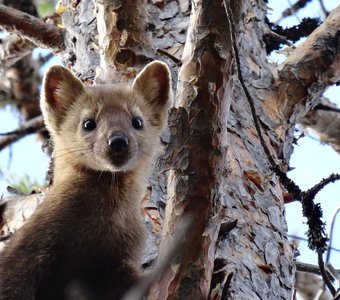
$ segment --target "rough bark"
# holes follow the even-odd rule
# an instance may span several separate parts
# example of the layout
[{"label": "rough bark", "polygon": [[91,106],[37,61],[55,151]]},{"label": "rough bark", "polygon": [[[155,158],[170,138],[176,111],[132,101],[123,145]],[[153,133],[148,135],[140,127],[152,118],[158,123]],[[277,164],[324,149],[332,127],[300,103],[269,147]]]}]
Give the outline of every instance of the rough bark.
[{"label": "rough bark", "polygon": [[[284,217],[283,190],[278,179],[274,174],[269,159],[268,154],[280,165],[280,154],[278,150],[282,145],[272,128],[270,119],[262,107],[263,101],[273,88],[273,77],[266,56],[264,46],[261,41],[266,28],[263,21],[265,17],[265,7],[260,4],[254,8],[249,1],[232,8],[232,15],[228,17],[235,26],[235,39],[233,43],[237,47],[239,57],[233,58],[240,61],[240,72],[233,71],[233,90],[230,111],[228,118],[228,149],[226,169],[227,178],[222,202],[227,212],[226,222],[238,220],[236,228],[219,241],[215,257],[216,272],[211,285],[212,299],[218,299],[222,296],[238,299],[263,299],[278,298],[289,299],[293,285],[294,266],[291,247],[286,234],[287,229]],[[269,153],[265,151],[260,139],[260,133],[267,148]],[[261,133],[255,127],[255,118],[261,126]],[[241,87],[240,80],[241,75],[246,86]],[[245,96],[245,88],[247,89],[251,99]]]},{"label": "rough bark", "polygon": [[100,59],[100,71],[97,75],[97,81],[107,81],[111,76],[114,81],[126,80],[126,78],[132,78],[136,75],[135,71],[132,67],[140,67],[154,58],[153,44],[148,27],[148,19],[145,1],[138,1],[131,0],[127,1],[96,1],[96,13]]},{"label": "rough bark", "polygon": [[[66,53],[63,57],[65,63],[71,66],[75,73],[79,75],[83,80],[88,80],[100,82],[121,81],[131,80],[136,74],[139,69],[154,58],[153,49],[153,45],[147,23],[147,13],[145,5],[145,1],[86,1],[78,3],[73,9],[68,9],[62,13],[62,22],[65,27],[65,33]],[[72,6],[72,1],[63,0],[63,6],[68,7]]]},{"label": "rough bark", "polygon": [[[63,5],[68,8],[61,16],[65,28],[63,60],[84,81],[129,80],[140,66],[149,60],[158,57],[173,61],[172,66],[180,65],[176,107],[171,110],[169,118],[170,137],[163,136],[163,141],[169,143],[165,155],[157,161],[150,187],[146,193],[144,211],[149,218],[150,240],[146,257],[147,264],[155,257],[156,245],[161,231],[166,193],[169,199],[166,210],[160,254],[162,260],[183,218],[193,220],[193,225],[179,248],[183,250],[170,262],[171,266],[154,285],[149,297],[153,299],[229,298],[238,299],[289,299],[294,281],[293,250],[287,238],[283,199],[284,189],[273,171],[269,155],[283,171],[287,170],[292,147],[294,125],[305,112],[316,104],[326,86],[339,81],[339,55],[338,51],[339,7],[335,10],[321,27],[299,46],[279,69],[268,63],[262,36],[268,31],[265,23],[266,5],[264,1],[252,1],[232,2],[231,15],[227,16],[222,1],[192,1],[190,24],[184,49],[183,45],[188,19],[189,1],[77,1],[63,0]],[[228,20],[234,24],[235,37],[231,38]],[[167,191],[166,183],[167,169],[170,169]],[[240,71],[235,68],[236,60],[240,60]],[[260,132],[254,124],[255,119],[260,125]],[[245,82],[245,86],[240,85],[240,75]],[[250,100],[245,95],[245,89],[249,90]],[[231,49],[237,47],[237,56]],[[264,142],[269,152],[264,149]],[[157,53],[159,47],[163,52]]]},{"label": "rough bark", "polygon": [[173,109],[170,113],[169,127],[171,135],[166,157],[172,168],[169,178],[169,183],[167,209],[163,234],[166,238],[163,243],[163,255],[167,252],[169,240],[180,220],[188,218],[193,221],[180,258],[176,257],[176,261],[171,262],[173,268],[169,269],[153,290],[150,299],[186,299],[191,298],[206,299],[209,295],[211,278],[214,265],[214,254],[220,226],[220,219],[213,224],[212,219],[220,217],[221,201],[225,179],[223,174],[225,162],[226,148],[226,122],[229,109],[231,88],[227,70],[230,65],[228,30],[224,12],[219,1],[213,4],[208,1],[194,1],[192,14],[182,59],[182,66],[179,72],[178,98],[177,103],[178,109]]}]

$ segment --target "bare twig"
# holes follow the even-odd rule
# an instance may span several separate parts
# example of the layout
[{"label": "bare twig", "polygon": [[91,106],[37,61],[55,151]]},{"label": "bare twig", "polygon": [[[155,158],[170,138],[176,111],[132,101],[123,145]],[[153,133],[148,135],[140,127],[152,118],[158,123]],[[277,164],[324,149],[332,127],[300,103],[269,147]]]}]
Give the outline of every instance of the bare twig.
[{"label": "bare twig", "polygon": [[[295,263],[297,271],[299,271],[313,274],[320,275],[321,275],[320,271],[319,266],[311,264],[300,262],[296,261]],[[340,272],[340,270],[335,270],[336,272]],[[327,272],[329,272],[328,270]],[[330,274],[331,276],[331,273]]]},{"label": "bare twig", "polygon": [[303,193],[305,197],[312,198],[314,199],[317,193],[321,191],[324,187],[330,183],[334,183],[335,181],[340,180],[340,174],[334,174],[334,173],[329,176],[329,177],[324,179],[320,182],[305,192]]},{"label": "bare twig", "polygon": [[[317,275],[321,275],[320,269],[319,266],[314,265],[306,263],[300,262],[295,262],[296,267],[297,271],[313,274]],[[339,280],[338,278],[340,273],[340,270],[338,269],[333,269],[335,268],[330,265],[326,265],[328,266],[325,268],[327,276],[334,279]]]},{"label": "bare twig", "polygon": [[294,50],[295,48],[294,44],[289,41],[285,36],[281,35],[278,34],[271,30],[268,30],[266,34],[278,40],[282,43],[287,45],[288,46],[293,48]]},{"label": "bare twig", "polygon": [[44,128],[44,125],[42,116],[39,116],[29,120],[16,130],[14,131],[0,134],[0,151],[4,149],[7,146],[17,141],[23,137],[29,134],[35,133],[40,130]]},{"label": "bare twig", "polygon": [[[295,240],[299,240],[301,241],[308,242],[308,239],[306,238],[295,235],[292,235],[288,234],[288,237]],[[339,252],[340,254],[340,249],[332,247],[331,248],[329,244],[328,250],[329,249],[331,249],[332,251]]]},{"label": "bare twig", "polygon": [[332,278],[333,278],[338,281],[338,284],[340,284],[340,270],[336,270],[331,264],[327,264],[326,270],[331,274]]},{"label": "bare twig", "polygon": [[33,49],[36,48],[35,44],[23,37],[16,35],[9,35],[4,38],[0,40],[0,63],[2,68],[6,68],[11,66],[15,64],[16,62],[32,52]]},{"label": "bare twig", "polygon": [[39,55],[38,62],[39,60],[40,65],[43,65],[44,64],[52,58],[54,57],[54,53],[52,52],[51,52],[46,55],[45,56]]},{"label": "bare twig", "polygon": [[340,113],[340,109],[338,108],[332,107],[321,103],[317,105],[312,109],[315,110],[321,110],[333,112]]},{"label": "bare twig", "polygon": [[[275,22],[277,24],[283,19],[289,16],[294,15],[295,15],[298,10],[304,7],[307,3],[311,1],[312,0],[299,0],[293,5],[292,5],[288,8],[282,12],[282,16]],[[298,17],[297,18],[298,20]]]},{"label": "bare twig", "polygon": [[330,259],[331,250],[335,250],[332,248],[332,244],[334,229],[335,221],[340,211],[340,205],[336,210],[332,218],[330,229],[330,234],[329,232],[330,240],[329,246],[326,253],[326,265],[329,261]]},{"label": "bare twig", "polygon": [[305,192],[301,193],[301,201],[303,209],[303,215],[307,218],[307,222],[309,227],[308,234],[308,245],[310,249],[315,250],[322,253],[327,249],[326,243],[328,240],[324,231],[325,224],[321,221],[322,215],[322,211],[320,205],[313,202],[316,194],[328,184],[335,181],[340,179],[340,174],[331,174],[328,178],[324,179],[313,187]]},{"label": "bare twig", "polygon": [[321,9],[325,16],[326,17],[329,15],[329,11],[327,11],[326,6],[325,8],[324,1],[323,0],[319,0],[319,2]]},{"label": "bare twig", "polygon": [[4,28],[6,31],[16,33],[24,36],[31,40],[37,45],[46,48],[51,48],[55,52],[59,52],[65,49],[63,34],[62,30],[56,26],[50,25],[46,23],[40,19],[32,16],[28,14],[7,6],[0,5],[0,26]]},{"label": "bare twig", "polygon": [[333,296],[335,295],[336,291],[330,279],[330,277],[331,275],[327,273],[324,263],[322,253],[321,251],[318,251],[318,263],[320,270],[320,272],[324,282]]}]

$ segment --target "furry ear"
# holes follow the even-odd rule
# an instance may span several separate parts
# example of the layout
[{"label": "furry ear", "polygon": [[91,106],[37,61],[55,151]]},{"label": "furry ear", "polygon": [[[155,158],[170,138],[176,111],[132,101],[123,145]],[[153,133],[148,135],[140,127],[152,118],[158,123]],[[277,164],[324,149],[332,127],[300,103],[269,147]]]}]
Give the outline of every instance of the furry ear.
[{"label": "furry ear", "polygon": [[85,90],[84,86],[81,81],[74,76],[69,70],[61,66],[53,66],[48,71],[45,76],[43,81],[41,103],[41,109],[44,117],[45,123],[49,131],[58,131],[60,125],[68,109]]},{"label": "furry ear", "polygon": [[140,93],[141,93],[147,102],[152,105],[161,108],[166,107],[167,109],[170,104],[172,92],[171,83],[171,74],[169,69],[167,65],[160,61],[154,61],[145,66],[136,78],[133,83],[132,87]]}]

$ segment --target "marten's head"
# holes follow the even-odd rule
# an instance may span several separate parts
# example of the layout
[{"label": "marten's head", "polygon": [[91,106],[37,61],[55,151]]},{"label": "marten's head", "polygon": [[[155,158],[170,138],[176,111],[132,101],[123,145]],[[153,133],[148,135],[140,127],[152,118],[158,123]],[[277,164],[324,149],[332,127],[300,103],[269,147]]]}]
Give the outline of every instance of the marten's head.
[{"label": "marten's head", "polygon": [[167,112],[171,102],[171,77],[168,67],[162,62],[156,61],[147,65],[139,74],[131,85],[104,85],[87,87],[68,70],[60,66],[53,66],[44,77],[41,106],[46,126],[50,132],[54,142],[55,150],[54,154],[56,162],[59,160],[92,170],[115,172],[132,170],[136,167],[139,161],[147,160],[153,154],[155,145],[166,122]]}]

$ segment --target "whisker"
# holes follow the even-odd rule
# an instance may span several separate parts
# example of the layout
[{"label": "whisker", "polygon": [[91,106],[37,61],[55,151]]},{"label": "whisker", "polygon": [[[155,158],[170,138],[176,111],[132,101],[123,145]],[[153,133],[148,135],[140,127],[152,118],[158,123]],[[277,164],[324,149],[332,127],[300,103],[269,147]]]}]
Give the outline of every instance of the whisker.
[{"label": "whisker", "polygon": [[82,152],[86,150],[89,150],[89,148],[81,148],[83,149],[78,149],[64,153],[63,153],[59,155],[55,155],[54,158],[54,159],[59,158],[66,155],[75,153],[80,152]]},{"label": "whisker", "polygon": [[[72,147],[59,149],[58,150],[57,152],[59,153],[60,152],[70,151],[77,150],[80,148],[77,146]],[[88,147],[84,148],[86,147],[82,148],[83,149],[91,149]]]}]

